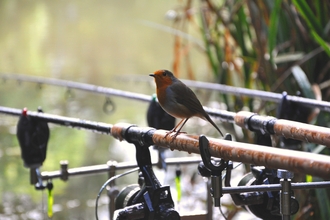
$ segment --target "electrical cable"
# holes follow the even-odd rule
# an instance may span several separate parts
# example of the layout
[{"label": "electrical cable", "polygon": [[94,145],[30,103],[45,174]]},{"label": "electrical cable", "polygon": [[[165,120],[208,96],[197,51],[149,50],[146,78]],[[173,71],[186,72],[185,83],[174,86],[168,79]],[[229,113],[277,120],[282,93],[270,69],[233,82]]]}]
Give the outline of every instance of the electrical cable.
[{"label": "electrical cable", "polygon": [[[237,168],[238,167],[244,163],[241,162],[239,163],[234,167],[233,166],[233,170]],[[222,176],[222,179],[223,181],[226,176],[226,173]]]},{"label": "electrical cable", "polygon": [[[221,204],[220,203],[219,210],[221,215],[222,215],[225,220],[229,220],[228,219],[227,217],[221,208]],[[233,166],[233,170],[237,168],[238,167],[244,163],[241,162],[239,163],[234,167]],[[226,175],[225,173],[222,177],[222,181],[226,176]]]},{"label": "electrical cable", "polygon": [[221,208],[221,204],[219,207],[219,210],[221,214],[225,220],[229,220],[228,219],[225,214],[224,214],[222,209]]},{"label": "electrical cable", "polygon": [[98,220],[98,201],[102,192],[106,186],[112,182],[113,181],[119,178],[134,172],[139,170],[139,167],[138,167],[136,168],[135,168],[126,172],[112,177],[105,182],[100,189],[100,190],[97,196],[95,204],[95,214],[96,220]]}]

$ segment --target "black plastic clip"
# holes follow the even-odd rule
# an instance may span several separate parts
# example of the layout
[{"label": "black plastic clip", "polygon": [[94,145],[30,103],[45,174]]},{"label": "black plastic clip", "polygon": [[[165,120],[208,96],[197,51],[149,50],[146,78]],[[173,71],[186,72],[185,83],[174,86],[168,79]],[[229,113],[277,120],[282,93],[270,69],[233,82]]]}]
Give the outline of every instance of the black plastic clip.
[{"label": "black plastic clip", "polygon": [[[211,175],[217,175],[218,173],[222,174],[220,173],[226,168],[227,164],[227,163],[225,160],[221,159],[220,163],[216,162],[213,160],[211,160],[211,155],[209,151],[209,142],[207,138],[203,135],[202,134],[199,138],[199,147],[202,159],[205,167],[209,170]],[[231,140],[231,135],[227,133],[224,139],[227,140]]]},{"label": "black plastic clip", "polygon": [[[211,190],[212,196],[214,199],[214,206],[216,207],[220,207],[220,199],[222,196],[222,179],[221,175],[223,170],[225,170],[229,162],[222,159],[221,158],[220,162],[217,162],[211,159],[211,155],[209,151],[209,142],[207,138],[203,135],[202,134],[199,138],[199,146],[200,152],[202,159],[203,162],[200,163],[198,167],[199,172],[202,176],[211,178]],[[231,135],[226,133],[225,140],[231,140]]]}]

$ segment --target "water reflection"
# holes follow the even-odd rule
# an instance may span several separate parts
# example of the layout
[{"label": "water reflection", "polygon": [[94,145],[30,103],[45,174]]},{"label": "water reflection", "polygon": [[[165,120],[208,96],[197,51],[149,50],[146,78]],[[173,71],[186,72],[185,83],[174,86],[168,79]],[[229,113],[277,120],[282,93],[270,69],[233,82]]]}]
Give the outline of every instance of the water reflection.
[{"label": "water reflection", "polygon": [[[0,1],[0,72],[28,74],[83,82],[151,95],[155,91],[152,85],[141,76],[161,68],[171,69],[173,35],[142,25],[141,20],[149,20],[159,24],[172,25],[163,19],[167,10],[177,5],[177,1],[101,1],[97,2],[75,1],[42,1],[24,2],[12,0]],[[0,83],[0,105],[17,108],[27,107],[34,111],[41,105],[44,112],[110,123],[123,121],[142,126],[146,126],[145,116],[147,105],[136,101],[130,101],[115,97],[110,99],[116,105],[115,113],[105,114],[103,108],[105,97],[89,93],[44,85],[36,85],[29,83],[9,81]],[[23,165],[16,136],[16,128],[17,118],[0,115],[0,199],[0,219],[47,219],[47,192],[36,191],[29,183],[29,172]],[[57,126],[50,124],[51,132],[46,160],[41,170],[59,170],[59,160],[69,160],[69,167],[103,164],[109,160],[124,161],[132,161],[135,157],[133,147],[126,143],[119,143],[109,136]],[[54,219],[94,219],[94,204],[99,188],[107,178],[107,174],[84,177],[74,177],[65,182],[54,180]],[[108,198],[104,194],[100,201],[99,215],[103,220],[108,218]],[[120,184],[136,182],[135,178],[130,177],[117,182]],[[196,61],[194,65],[200,69],[200,65]],[[180,154],[186,156],[185,152]]]},{"label": "water reflection", "polygon": [[[114,77],[125,74],[146,74],[160,67],[168,67],[171,60],[167,58],[171,53],[171,36],[141,25],[137,21],[141,19],[164,23],[164,13],[177,1],[142,1],[136,2],[114,1],[89,2],[71,1],[48,2],[42,1],[25,2],[6,0],[0,2],[0,64],[0,72],[31,74],[90,83],[99,85],[131,90],[149,95],[154,90],[145,83],[126,82],[118,83]],[[66,89],[43,85],[37,86],[30,83],[8,81],[0,83],[0,103],[4,106],[19,108],[27,107],[33,111],[40,105],[45,112],[111,123],[124,119],[131,123],[145,125],[144,115],[147,105],[136,102],[129,102],[135,108],[127,108],[127,100],[116,98],[111,99],[117,105],[115,114],[105,114],[102,109],[104,97],[83,92],[73,91],[68,98]],[[46,202],[48,193],[37,191],[29,183],[29,171],[24,168],[15,134],[17,118],[0,115],[0,199],[0,219],[45,219],[47,211]],[[46,160],[41,170],[57,170],[59,161],[65,159],[70,161],[69,167],[75,167],[105,163],[109,160],[126,161],[125,154],[115,149],[115,142],[112,137],[51,125],[51,135]],[[106,179],[107,175],[96,175],[91,177],[75,177],[65,183],[59,180],[54,180],[54,219],[93,219],[94,207],[91,202],[95,200],[98,189]],[[107,197],[102,195],[103,201],[100,207],[100,215],[108,216]],[[129,160],[135,157],[129,155]]]}]

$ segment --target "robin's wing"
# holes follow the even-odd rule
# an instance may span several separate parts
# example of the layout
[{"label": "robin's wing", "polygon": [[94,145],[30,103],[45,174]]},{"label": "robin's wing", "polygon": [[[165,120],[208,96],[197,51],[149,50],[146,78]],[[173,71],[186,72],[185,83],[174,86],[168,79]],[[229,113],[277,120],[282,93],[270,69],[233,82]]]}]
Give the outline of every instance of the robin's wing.
[{"label": "robin's wing", "polygon": [[173,86],[171,87],[175,95],[175,98],[177,102],[183,105],[191,111],[193,115],[197,114],[205,116],[205,112],[200,102],[194,92],[188,87],[180,81],[176,82],[177,83],[182,85],[177,86]]},{"label": "robin's wing", "polygon": [[196,116],[200,117],[210,122],[219,132],[223,137],[223,135],[221,131],[217,126],[211,119],[204,109],[194,92],[188,87],[183,84],[183,83],[179,81],[175,83],[180,83],[183,85],[174,86],[170,87],[175,95],[176,102],[185,106],[188,111],[189,109],[189,111],[191,115],[188,117]]}]

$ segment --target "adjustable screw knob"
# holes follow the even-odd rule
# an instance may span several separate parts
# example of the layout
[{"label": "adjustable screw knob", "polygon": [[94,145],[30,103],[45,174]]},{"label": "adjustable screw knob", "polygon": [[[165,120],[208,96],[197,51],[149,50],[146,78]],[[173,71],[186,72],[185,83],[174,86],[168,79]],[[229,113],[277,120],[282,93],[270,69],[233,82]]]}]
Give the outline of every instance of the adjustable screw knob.
[{"label": "adjustable screw knob", "polygon": [[281,179],[292,179],[294,177],[294,173],[287,170],[282,169],[278,169],[277,172],[277,177]]}]

